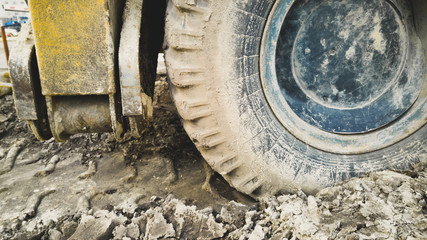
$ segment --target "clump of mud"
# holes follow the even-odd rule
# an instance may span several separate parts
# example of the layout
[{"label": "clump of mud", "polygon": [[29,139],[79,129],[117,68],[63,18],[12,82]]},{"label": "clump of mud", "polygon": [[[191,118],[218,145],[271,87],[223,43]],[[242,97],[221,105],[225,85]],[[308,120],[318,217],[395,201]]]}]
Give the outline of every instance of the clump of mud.
[{"label": "clump of mud", "polygon": [[122,142],[117,142],[111,134],[76,135],[63,144],[52,140],[41,142],[35,139],[24,122],[17,119],[11,95],[0,98],[0,239],[427,239],[427,164],[425,160],[407,172],[384,171],[349,180],[336,186],[325,189],[313,197],[303,194],[274,196],[256,203],[229,188],[218,176],[212,179],[212,192],[204,191],[205,169],[201,157],[183,130],[171,101],[165,79],[161,78],[156,82],[155,113],[153,125],[138,139],[128,138]]}]

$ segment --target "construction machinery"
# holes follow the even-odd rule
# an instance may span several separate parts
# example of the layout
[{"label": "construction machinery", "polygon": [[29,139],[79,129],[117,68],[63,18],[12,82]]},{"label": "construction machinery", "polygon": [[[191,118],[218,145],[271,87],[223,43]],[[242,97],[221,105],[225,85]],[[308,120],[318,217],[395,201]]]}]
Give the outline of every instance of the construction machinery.
[{"label": "construction machinery", "polygon": [[310,193],[344,180],[372,171],[391,168],[404,169],[426,159],[427,75],[427,0],[171,0],[167,1],[155,0],[66,0],[62,1],[30,0],[31,24],[22,30],[19,42],[11,52],[10,65],[16,108],[19,117],[27,121],[35,135],[42,140],[53,138],[62,142],[75,133],[111,132],[120,140],[126,131],[139,137],[153,118],[152,101],[158,53],[163,48],[171,93],[183,125],[189,136],[211,167],[220,174],[237,190],[257,198],[283,191],[293,192],[300,190]]}]

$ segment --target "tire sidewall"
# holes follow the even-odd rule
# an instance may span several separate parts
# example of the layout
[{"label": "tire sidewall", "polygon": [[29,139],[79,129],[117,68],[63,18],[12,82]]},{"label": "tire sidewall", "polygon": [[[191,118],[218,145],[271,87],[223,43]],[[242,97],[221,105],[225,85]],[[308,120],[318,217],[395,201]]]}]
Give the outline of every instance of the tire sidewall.
[{"label": "tire sidewall", "polygon": [[[214,77],[212,87],[217,94],[214,96],[222,113],[223,118],[219,118],[220,125],[227,126],[230,131],[238,156],[248,159],[248,163],[256,167],[257,174],[265,178],[280,179],[280,183],[271,183],[282,189],[293,190],[300,187],[307,192],[314,192],[322,188],[367,172],[388,168],[407,168],[412,164],[418,162],[424,153],[426,126],[410,137],[392,146],[374,152],[357,155],[346,155],[330,153],[318,150],[300,141],[287,131],[274,115],[262,90],[259,68],[260,46],[265,24],[275,1],[240,1],[234,2],[224,1],[213,4],[213,12],[212,21],[207,26],[208,39],[217,55],[210,55],[213,66]],[[221,13],[226,8],[226,14]],[[222,10],[217,11],[215,6]]]}]

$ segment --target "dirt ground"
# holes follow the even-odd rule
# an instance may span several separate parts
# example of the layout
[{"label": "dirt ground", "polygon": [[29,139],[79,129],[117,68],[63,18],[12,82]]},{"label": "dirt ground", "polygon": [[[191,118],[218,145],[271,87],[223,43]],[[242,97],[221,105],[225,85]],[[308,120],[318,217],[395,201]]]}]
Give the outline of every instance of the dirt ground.
[{"label": "dirt ground", "polygon": [[427,160],[415,166],[413,170],[402,172],[386,171],[369,174],[323,190],[313,197],[302,193],[292,195],[279,195],[256,202],[232,189],[217,175],[213,176],[210,186],[204,185],[207,169],[202,158],[185,133],[171,101],[165,77],[159,77],[156,86],[154,122],[140,139],[128,138],[122,142],[117,142],[111,134],[76,135],[63,144],[52,140],[41,142],[35,139],[25,123],[17,119],[11,94],[0,98],[0,239],[427,239]]}]

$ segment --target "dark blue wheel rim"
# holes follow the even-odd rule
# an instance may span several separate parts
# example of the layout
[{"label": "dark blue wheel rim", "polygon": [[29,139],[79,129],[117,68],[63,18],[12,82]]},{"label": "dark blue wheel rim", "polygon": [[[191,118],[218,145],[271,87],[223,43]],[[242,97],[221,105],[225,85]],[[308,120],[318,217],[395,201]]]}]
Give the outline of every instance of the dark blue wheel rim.
[{"label": "dark blue wheel rim", "polygon": [[[400,1],[397,5],[385,0],[366,1],[358,0],[301,1],[289,0],[278,0],[272,10],[264,32],[260,61],[261,77],[265,95],[275,115],[289,131],[302,140],[316,147],[330,151],[331,148],[313,142],[323,141],[335,146],[351,146],[339,153],[358,153],[371,151],[391,144],[409,135],[400,132],[406,127],[412,132],[418,129],[425,124],[426,107],[424,94],[419,100],[420,93],[425,87],[425,67],[423,48],[412,26],[408,24],[409,19],[405,19],[405,1]],[[361,70],[361,61],[366,53],[364,49],[377,43],[369,42],[369,32],[362,28],[358,30],[364,36],[357,38],[359,32],[349,32],[349,41],[338,44],[339,39],[330,35],[337,35],[337,23],[321,28],[322,23],[332,16],[345,18],[355,13],[354,6],[361,8],[364,16],[369,15],[371,21],[364,27],[371,28],[380,27],[379,31],[386,41],[378,43],[381,48],[372,50],[372,61]],[[310,81],[318,72],[323,59],[309,55],[328,56],[333,64],[327,69],[325,79],[316,85]],[[384,130],[394,134],[391,138],[369,147],[363,146],[363,142],[385,134]],[[338,90],[354,91],[358,94],[344,96],[341,101],[334,94],[334,87]],[[358,73],[369,81],[364,87],[357,86],[354,81]],[[332,41],[322,50],[320,39],[329,37]],[[304,65],[307,71],[296,71],[296,65]],[[342,28],[351,29],[349,26],[355,21],[351,21],[343,24]],[[348,4],[347,8],[338,8],[338,4]],[[375,18],[383,19],[383,22],[372,23]],[[350,45],[351,41],[356,42],[353,52]],[[349,81],[341,81],[348,74]],[[354,144],[356,150],[350,150]],[[334,12],[327,16],[326,12]],[[370,15],[365,13],[371,11]],[[338,61],[343,59],[348,61]]]}]

